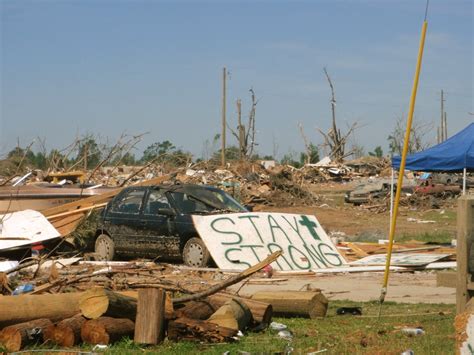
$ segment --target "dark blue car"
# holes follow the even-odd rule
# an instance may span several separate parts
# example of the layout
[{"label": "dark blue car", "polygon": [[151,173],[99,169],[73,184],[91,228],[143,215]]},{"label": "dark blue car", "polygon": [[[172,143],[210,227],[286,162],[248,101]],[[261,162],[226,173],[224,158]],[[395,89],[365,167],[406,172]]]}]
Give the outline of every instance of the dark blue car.
[{"label": "dark blue car", "polygon": [[193,224],[192,215],[199,214],[206,215],[210,214],[247,212],[246,208],[225,192],[215,187],[200,185],[160,185],[152,186],[128,187],[121,192],[110,202],[102,212],[100,224],[96,234],[95,251],[97,260],[112,260],[117,257],[138,257],[168,259],[182,259],[186,265],[200,267],[207,266],[212,259],[205,245],[199,236]]}]

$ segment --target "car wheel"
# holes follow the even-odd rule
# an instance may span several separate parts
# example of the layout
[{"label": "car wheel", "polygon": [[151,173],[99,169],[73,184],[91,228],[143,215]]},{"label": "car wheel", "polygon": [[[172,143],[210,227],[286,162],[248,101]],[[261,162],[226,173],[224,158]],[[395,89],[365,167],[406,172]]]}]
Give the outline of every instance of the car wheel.
[{"label": "car wheel", "polygon": [[211,257],[209,252],[203,241],[199,238],[193,237],[187,241],[183,249],[183,260],[186,265],[194,267],[205,267],[209,265]]},{"label": "car wheel", "polygon": [[96,240],[95,245],[95,247],[96,259],[102,261],[109,261],[113,260],[115,252],[115,246],[113,241],[108,235],[104,234],[100,234]]}]

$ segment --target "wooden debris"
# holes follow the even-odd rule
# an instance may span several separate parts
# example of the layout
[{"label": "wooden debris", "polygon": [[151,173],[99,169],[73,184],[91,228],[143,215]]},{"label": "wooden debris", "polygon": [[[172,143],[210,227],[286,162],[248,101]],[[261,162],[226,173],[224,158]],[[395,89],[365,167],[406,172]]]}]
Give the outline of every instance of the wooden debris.
[{"label": "wooden debris", "polygon": [[133,336],[134,330],[134,322],[126,318],[121,318],[102,317],[86,321],[82,326],[81,331],[81,337],[84,342],[91,344],[101,344],[106,345],[119,340],[125,336]]},{"label": "wooden debris", "polygon": [[62,321],[55,325],[48,326],[44,332],[44,341],[49,341],[55,344],[65,347],[71,347],[78,344],[81,339],[81,328],[86,320],[81,314],[76,315],[76,316],[62,320]]},{"label": "wooden debris", "polygon": [[325,316],[328,308],[328,300],[321,292],[317,291],[261,291],[253,294],[252,299],[271,304],[273,307],[273,313],[275,316],[288,317],[293,317],[297,316],[301,317],[312,318],[311,319]]},{"label": "wooden debris", "polygon": [[134,342],[141,344],[151,344],[155,345],[162,342],[164,338],[165,303],[165,292],[160,289],[150,288],[152,289],[140,289],[138,292],[138,299],[137,312],[135,324]]},{"label": "wooden debris", "polygon": [[[43,337],[42,334],[44,329],[54,324],[48,319],[43,318],[30,321],[9,326],[3,329],[0,333],[0,344],[2,345],[10,352],[18,351],[25,346],[31,344],[35,343],[35,341],[41,341]],[[35,337],[34,333],[38,333],[38,337]]]},{"label": "wooden debris", "polygon": [[232,341],[234,336],[237,334],[238,330],[222,327],[203,320],[196,320],[184,317],[182,317],[170,322],[168,328],[168,339],[174,341],[184,340],[193,341],[205,341],[213,343],[218,343],[228,341]]}]

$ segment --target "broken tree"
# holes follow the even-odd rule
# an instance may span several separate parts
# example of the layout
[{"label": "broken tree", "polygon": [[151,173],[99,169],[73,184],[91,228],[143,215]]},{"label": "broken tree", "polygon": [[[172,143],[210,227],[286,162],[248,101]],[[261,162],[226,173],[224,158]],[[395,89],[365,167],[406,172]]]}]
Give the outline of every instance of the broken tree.
[{"label": "broken tree", "polygon": [[357,126],[357,123],[352,124],[352,125],[345,134],[342,134],[340,130],[337,126],[336,119],[336,114],[335,110],[336,106],[335,90],[331,79],[328,73],[326,68],[324,68],[324,72],[329,84],[331,91],[331,101],[332,123],[332,127],[327,134],[319,129],[318,130],[325,140],[324,145],[328,147],[330,151],[330,156],[332,160],[336,162],[340,162],[346,157],[352,154],[352,151],[346,153],[346,144],[351,134],[353,133]]}]

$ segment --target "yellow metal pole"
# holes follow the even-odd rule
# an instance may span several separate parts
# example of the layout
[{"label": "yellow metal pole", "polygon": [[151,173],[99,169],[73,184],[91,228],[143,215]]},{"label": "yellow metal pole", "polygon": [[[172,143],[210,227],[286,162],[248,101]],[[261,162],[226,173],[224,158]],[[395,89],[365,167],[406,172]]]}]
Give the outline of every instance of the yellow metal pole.
[{"label": "yellow metal pole", "polygon": [[388,284],[390,269],[391,258],[397,219],[399,203],[402,187],[407,155],[415,105],[417,90],[421,68],[424,45],[427,27],[427,22],[426,19],[423,23],[419,48],[416,70],[412,89],[406,130],[404,139],[404,143],[400,166],[393,212],[391,220],[389,236],[389,242],[385,268],[384,278],[380,298],[380,305],[384,302]]}]

